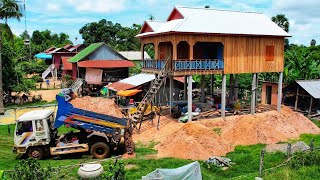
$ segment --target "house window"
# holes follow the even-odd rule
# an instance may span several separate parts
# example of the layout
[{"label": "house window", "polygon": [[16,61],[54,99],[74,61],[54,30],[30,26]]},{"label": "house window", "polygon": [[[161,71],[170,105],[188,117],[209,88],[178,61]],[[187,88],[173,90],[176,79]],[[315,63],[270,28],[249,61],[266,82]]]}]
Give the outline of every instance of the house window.
[{"label": "house window", "polygon": [[266,46],[266,61],[274,61],[274,46]]}]

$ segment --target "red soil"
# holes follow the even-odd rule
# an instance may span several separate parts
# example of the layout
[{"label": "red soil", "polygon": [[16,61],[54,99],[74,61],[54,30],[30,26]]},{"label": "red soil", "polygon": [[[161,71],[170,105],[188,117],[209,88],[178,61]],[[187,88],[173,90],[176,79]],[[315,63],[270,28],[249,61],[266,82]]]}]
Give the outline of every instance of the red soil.
[{"label": "red soil", "polygon": [[[147,143],[151,141],[160,142],[155,148],[159,151],[157,157],[173,157],[197,160],[204,160],[215,155],[222,156],[233,150],[236,145],[249,145],[261,143],[264,144],[272,144],[289,140],[290,139],[298,138],[302,133],[315,134],[320,134],[320,129],[309,120],[301,114],[297,113],[286,107],[283,107],[281,114],[276,111],[271,111],[254,115],[229,116],[225,120],[218,118],[209,120],[197,121],[184,124],[175,122],[175,121],[162,116],[160,130],[155,129],[157,127],[147,128],[139,134],[134,134],[133,138],[135,142]],[[217,135],[217,130],[222,132]]]}]

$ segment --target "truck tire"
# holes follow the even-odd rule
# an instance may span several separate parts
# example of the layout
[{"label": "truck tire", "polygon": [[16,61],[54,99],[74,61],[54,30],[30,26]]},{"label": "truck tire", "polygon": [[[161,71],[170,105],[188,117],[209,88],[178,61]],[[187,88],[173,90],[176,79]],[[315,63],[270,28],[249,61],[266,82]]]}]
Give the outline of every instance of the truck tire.
[{"label": "truck tire", "polygon": [[29,158],[38,159],[43,159],[45,155],[44,150],[42,148],[36,147],[30,147],[27,152],[27,154]]},{"label": "truck tire", "polygon": [[109,146],[106,143],[102,142],[98,142],[93,145],[92,144],[91,150],[91,154],[94,158],[99,159],[103,159],[109,156],[110,150]]}]

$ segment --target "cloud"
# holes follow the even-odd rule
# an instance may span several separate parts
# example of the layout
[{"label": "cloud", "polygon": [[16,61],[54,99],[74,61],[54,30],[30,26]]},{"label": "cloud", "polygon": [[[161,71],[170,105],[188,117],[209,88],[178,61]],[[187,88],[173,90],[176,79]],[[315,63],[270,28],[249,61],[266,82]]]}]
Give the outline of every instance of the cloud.
[{"label": "cloud", "polygon": [[67,0],[68,3],[78,11],[84,12],[82,11],[91,12],[104,13],[121,11],[122,10],[125,8],[125,1],[123,0],[93,0],[95,1],[87,0]]},{"label": "cloud", "polygon": [[59,4],[49,3],[47,5],[47,10],[52,12],[53,10],[53,12],[61,10],[60,9],[60,8]]},{"label": "cloud", "polygon": [[293,0],[273,0],[272,5],[272,11],[274,11],[274,14],[285,14],[288,18],[290,22],[290,31],[289,33],[294,36],[289,40],[292,42],[308,45],[311,39],[315,39],[319,37],[320,27],[318,25],[320,22],[320,13],[319,9],[320,5],[320,1],[312,0],[299,0],[301,1]]}]

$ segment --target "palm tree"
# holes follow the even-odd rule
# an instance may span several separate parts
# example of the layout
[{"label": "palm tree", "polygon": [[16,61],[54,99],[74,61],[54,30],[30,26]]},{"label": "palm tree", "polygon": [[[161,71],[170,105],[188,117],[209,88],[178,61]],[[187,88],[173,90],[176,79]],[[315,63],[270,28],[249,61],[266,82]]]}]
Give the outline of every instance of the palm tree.
[{"label": "palm tree", "polygon": [[273,22],[274,22],[285,31],[288,32],[289,32],[289,28],[290,24],[288,18],[283,14],[279,14],[275,16],[274,16],[271,18]]},{"label": "palm tree", "polygon": [[4,20],[4,25],[1,25],[0,23],[0,114],[3,114],[4,112],[3,97],[3,88],[2,69],[2,59],[1,55],[2,39],[2,30],[7,31],[10,37],[13,37],[13,33],[12,33],[7,21],[9,20],[7,19],[16,19],[19,21],[20,21],[20,17],[22,17],[21,9],[19,4],[16,1],[12,0],[0,0],[0,20]]}]

